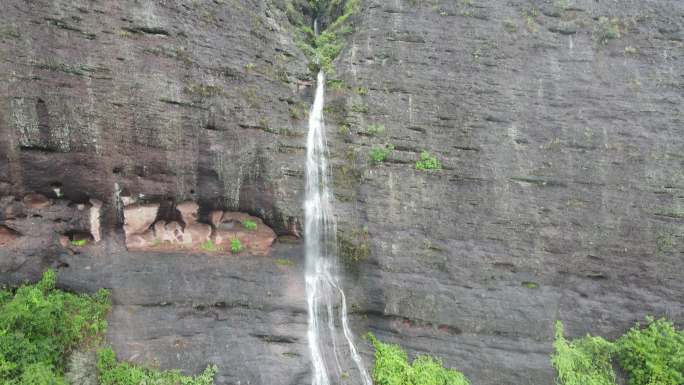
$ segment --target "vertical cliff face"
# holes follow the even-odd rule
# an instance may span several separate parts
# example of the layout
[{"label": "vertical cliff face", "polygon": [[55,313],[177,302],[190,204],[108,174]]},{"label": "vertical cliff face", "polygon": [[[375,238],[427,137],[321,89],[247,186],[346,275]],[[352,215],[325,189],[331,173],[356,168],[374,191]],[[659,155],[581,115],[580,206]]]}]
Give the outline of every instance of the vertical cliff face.
[{"label": "vertical cliff face", "polygon": [[[677,1],[455,1],[363,0],[328,83],[325,107],[341,258],[346,262],[348,299],[357,336],[368,329],[415,352],[431,352],[468,375],[474,384],[552,384],[554,375],[549,363],[553,320],[562,319],[572,336],[589,332],[613,337],[647,314],[664,315],[683,323],[684,167],[684,3]],[[2,6],[0,34],[0,192],[3,208],[33,190],[55,198],[55,186],[72,202],[94,198],[103,201],[103,243],[73,256],[61,248],[0,249],[3,284],[34,276],[45,265],[61,266],[61,285],[78,290],[113,287],[114,309],[110,321],[110,339],[123,358],[194,371],[212,361],[220,365],[219,383],[309,384],[302,252],[298,245],[276,244],[273,257],[288,257],[296,266],[277,265],[272,257],[248,259],[130,253],[124,249],[119,228],[122,196],[154,201],[198,200],[203,214],[214,208],[243,210],[261,217],[280,234],[301,234],[306,121],[312,93],[307,59],[297,46],[297,25],[303,5],[285,1],[10,1]],[[428,151],[442,162],[442,170],[415,170],[421,151]],[[393,148],[382,162],[371,161],[371,148]],[[1,211],[0,221],[8,225],[8,211]],[[59,214],[35,213],[55,221]],[[361,346],[365,359],[371,359],[367,345]],[[25,226],[42,218],[28,216]]]},{"label": "vertical cliff face", "polygon": [[[436,352],[479,384],[549,384],[554,380],[548,361],[554,319],[563,320],[572,334],[593,333],[614,336],[647,314],[667,315],[682,322],[682,223],[683,75],[684,4],[679,2],[509,1],[472,1],[407,2],[368,1],[358,21],[352,41],[337,63],[348,90],[336,102],[341,111],[336,147],[338,165],[348,165],[345,148],[367,160],[369,148],[392,144],[394,149],[382,164],[365,163],[353,190],[338,189],[353,198],[341,215],[368,231],[372,265],[361,267],[358,282],[365,286],[369,324],[383,331],[382,335],[418,350]],[[437,156],[444,166],[442,171],[417,171],[414,164],[424,149]]]},{"label": "vertical cliff face", "polygon": [[282,231],[294,225],[300,210],[302,140],[308,103],[302,90],[308,76],[305,59],[294,45],[283,5],[259,2],[171,2],[13,1],[5,6],[0,40],[2,81],[0,178],[3,193],[19,195],[31,190],[51,194],[50,182],[60,182],[66,197],[75,201],[95,196],[106,201],[111,224],[121,193],[151,199],[196,199],[206,208],[227,207],[249,211],[264,217]]}]

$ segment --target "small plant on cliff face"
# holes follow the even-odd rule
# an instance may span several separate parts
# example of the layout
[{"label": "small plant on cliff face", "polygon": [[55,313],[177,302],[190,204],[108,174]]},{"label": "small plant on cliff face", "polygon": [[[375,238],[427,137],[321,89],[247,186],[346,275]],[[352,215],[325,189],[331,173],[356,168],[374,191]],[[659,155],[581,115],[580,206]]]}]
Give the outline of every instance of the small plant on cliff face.
[{"label": "small plant on cliff face", "polygon": [[369,154],[373,162],[376,163],[384,162],[389,154],[394,150],[394,146],[390,144],[383,147],[375,147],[371,148]]},{"label": "small plant on cliff face", "polygon": [[451,369],[443,367],[442,361],[426,355],[420,355],[409,365],[407,355],[398,345],[382,343],[378,340],[369,332],[366,337],[370,340],[375,349],[375,362],[372,375],[375,385],[469,385],[469,381],[461,372]]},{"label": "small plant on cliff face", "polygon": [[433,155],[426,151],[421,152],[420,160],[416,164],[416,170],[438,170],[442,169],[441,162]]},{"label": "small plant on cliff face", "polygon": [[241,223],[244,228],[250,231],[255,231],[257,228],[257,224],[255,221],[248,219],[245,220],[241,222]]},{"label": "small plant on cliff face", "polygon": [[275,260],[275,262],[276,264],[281,266],[290,267],[294,266],[295,264],[294,262],[288,259],[280,258],[279,258]]},{"label": "small plant on cliff face", "polygon": [[200,244],[201,249],[205,251],[212,252],[218,251],[219,249],[215,243],[210,239]]},{"label": "small plant on cliff face", "polygon": [[373,136],[380,135],[384,133],[385,131],[385,126],[380,124],[372,124],[368,126],[367,130],[366,130],[368,135]]},{"label": "small plant on cliff face", "polygon": [[231,252],[234,253],[238,253],[244,249],[244,248],[241,242],[238,238],[235,238],[231,240]]},{"label": "small plant on cliff face", "polygon": [[85,239],[80,239],[76,240],[73,240],[69,242],[74,246],[81,247],[86,245],[87,244],[87,240]]},{"label": "small plant on cliff face", "polygon": [[621,37],[620,30],[620,20],[617,18],[611,18],[611,19],[602,16],[598,20],[598,24],[594,32],[594,36],[598,42],[602,44],[607,44],[608,40],[616,39]]}]

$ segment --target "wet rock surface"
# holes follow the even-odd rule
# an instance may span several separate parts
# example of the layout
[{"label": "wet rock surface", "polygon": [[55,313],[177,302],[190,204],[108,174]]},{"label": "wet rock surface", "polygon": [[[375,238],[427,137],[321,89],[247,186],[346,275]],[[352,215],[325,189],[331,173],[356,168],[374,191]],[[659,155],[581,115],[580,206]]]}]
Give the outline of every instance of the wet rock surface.
[{"label": "wet rock surface", "polygon": [[[683,98],[684,44],[669,31],[683,31],[684,3],[675,1],[610,3],[589,1],[550,2],[534,1],[438,1],[431,3],[367,1],[351,42],[338,60],[338,72],[351,92],[330,93],[329,133],[335,143],[336,193],[342,235],[349,238],[366,228],[371,251],[366,263],[356,268],[359,286],[349,297],[366,299],[359,312],[368,314],[368,325],[381,337],[409,347],[412,352],[433,352],[464,372],[476,384],[553,384],[554,374],[549,362],[554,320],[563,320],[570,335],[598,334],[614,338],[647,314],[666,316],[684,323],[684,287],[682,199]],[[424,149],[437,156],[444,168],[438,171],[416,171],[415,163]],[[373,165],[367,155],[372,146],[394,145],[386,162]]]},{"label": "wet rock surface", "polygon": [[[326,109],[341,255],[347,274],[347,295],[357,337],[370,329],[381,339],[399,343],[413,354],[430,352],[467,374],[474,384],[553,384],[554,376],[548,360],[555,319],[563,320],[570,335],[597,334],[614,338],[647,314],[667,316],[682,325],[684,296],[683,146],[684,3],[675,0],[603,2],[588,1],[439,1],[431,2],[367,0],[336,66],[342,87],[329,87]],[[305,59],[295,46],[282,2],[185,2],[11,1],[4,9],[0,45],[0,164],[1,224],[22,234],[12,248],[0,247],[0,281],[7,284],[37,278],[44,267],[60,268],[60,285],[77,291],[111,287],[114,300],[109,337],[122,358],[196,373],[212,361],[221,367],[217,384],[307,384],[309,376],[301,250],[296,237],[301,231],[305,120],[310,99]],[[280,238],[269,257],[126,252],[121,228],[124,205],[156,198],[159,202],[193,200],[199,203],[198,221],[232,232],[238,224],[223,221],[223,210],[245,211],[263,218]],[[90,228],[90,210],[58,201],[60,193],[73,202],[102,201],[102,243],[81,248],[59,246],[58,234]],[[418,171],[414,164],[425,149],[442,161],[443,170]],[[20,198],[36,191],[55,203],[45,208],[27,208]],[[394,145],[385,162],[374,164],[367,157],[371,147]],[[366,362],[370,362],[368,345],[360,343]],[[274,262],[280,258],[295,261],[295,267]],[[170,218],[161,230],[174,234]],[[172,206],[162,202],[160,214]]]}]

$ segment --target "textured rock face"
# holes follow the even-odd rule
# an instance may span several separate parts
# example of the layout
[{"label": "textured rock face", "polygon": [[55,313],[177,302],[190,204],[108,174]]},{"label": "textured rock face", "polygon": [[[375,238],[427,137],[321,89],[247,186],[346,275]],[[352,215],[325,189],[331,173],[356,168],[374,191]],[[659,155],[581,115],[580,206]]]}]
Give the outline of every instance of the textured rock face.
[{"label": "textured rock face", "polygon": [[158,213],[160,204],[156,203],[152,203],[148,204],[135,204],[127,206],[123,209],[124,222],[123,227],[124,232],[127,237],[131,235],[144,233],[154,223]]},{"label": "textured rock face", "polygon": [[[361,266],[355,283],[365,287],[348,296],[366,301],[361,307],[380,336],[417,350],[439,353],[448,364],[461,369],[477,384],[552,384],[554,375],[548,361],[555,319],[563,320],[572,336],[588,332],[614,337],[650,312],[684,322],[684,288],[682,206],[684,130],[684,46],[684,3],[676,1],[564,2],[475,0],[471,2],[437,1],[422,6],[408,1],[368,1],[350,45],[338,62],[338,72],[356,95],[343,94],[328,103],[339,108],[351,132],[333,136],[337,156],[337,194],[340,199],[341,230],[367,227],[371,246],[370,264]],[[388,143],[396,147],[385,164],[361,168],[363,161],[347,155],[351,150],[364,159],[370,146]],[[444,165],[443,171],[419,172],[413,166],[423,149],[435,154]],[[345,188],[343,166],[360,169],[355,189]],[[384,133],[369,135],[370,124],[384,125]],[[619,30],[619,37],[605,40],[610,24]]]},{"label": "textured rock face", "polygon": [[103,221],[114,224],[124,196],[198,201],[204,207],[226,208],[256,213],[277,229],[284,229],[300,215],[299,192],[303,183],[300,162],[307,104],[298,90],[299,78],[307,75],[305,59],[294,46],[284,13],[284,2],[228,2],[144,1],[31,1],[12,0],[3,4],[0,52],[5,59],[0,64],[0,193],[20,196],[31,190],[53,196],[52,182],[61,182],[60,192],[69,200],[82,201],[91,196],[105,202]]},{"label": "textured rock face", "polygon": [[[342,257],[347,267],[347,294],[357,335],[371,329],[381,338],[403,344],[411,353],[430,352],[467,374],[474,384],[553,384],[553,373],[548,360],[555,319],[563,320],[570,335],[592,333],[615,337],[646,314],[664,315],[684,323],[683,218],[684,152],[684,3],[675,0],[603,2],[587,1],[396,1],[367,0],[336,66],[343,86],[329,89],[326,109]],[[112,287],[115,304],[109,336],[121,357],[196,372],[212,361],[220,366],[219,384],[309,384],[304,295],[298,248],[276,244],[272,255],[297,260],[296,268],[277,265],[272,258],[231,258],[220,262],[207,256],[126,253],[118,228],[128,197],[199,201],[201,221],[220,227],[224,210],[240,210],[259,215],[280,234],[298,234],[301,226],[305,119],[309,89],[299,87],[307,64],[292,42],[292,29],[284,16],[284,2],[179,2],[10,1],[3,9],[0,37],[0,92],[0,194],[22,196],[34,190],[55,199],[54,181],[69,200],[100,199],[104,223],[102,244],[73,255],[53,246],[52,233],[89,226],[68,221],[78,208],[58,204],[33,212],[16,200],[3,198],[1,221],[24,235],[14,245],[25,252],[0,248],[0,279],[9,283],[36,277],[44,266],[62,266],[61,285],[77,290]],[[442,161],[443,171],[417,171],[413,165],[424,149]],[[368,150],[388,144],[395,146],[385,163],[370,164]],[[57,221],[36,229],[37,219]],[[360,344],[369,363],[369,347]]]}]

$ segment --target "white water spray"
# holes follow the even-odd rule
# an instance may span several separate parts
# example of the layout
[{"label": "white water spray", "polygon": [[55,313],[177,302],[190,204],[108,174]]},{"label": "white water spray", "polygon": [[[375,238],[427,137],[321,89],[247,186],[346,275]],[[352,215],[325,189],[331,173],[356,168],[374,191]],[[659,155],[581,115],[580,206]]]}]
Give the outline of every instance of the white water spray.
[{"label": "white water spray", "polygon": [[[336,241],[336,226],[331,207],[331,195],[328,180],[327,148],[323,115],[325,84],[325,77],[322,71],[318,73],[315,98],[309,117],[309,128],[307,145],[305,203],[305,214],[306,292],[308,308],[308,338],[313,368],[312,385],[322,385],[339,384],[345,375],[341,364],[348,353],[357,369],[363,385],[373,385],[353,342],[353,335],[348,324],[346,298],[340,283],[337,264]],[[337,325],[338,318],[346,346],[339,347]]]}]

